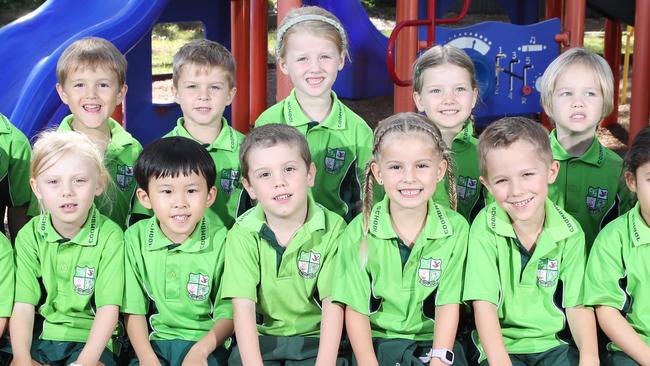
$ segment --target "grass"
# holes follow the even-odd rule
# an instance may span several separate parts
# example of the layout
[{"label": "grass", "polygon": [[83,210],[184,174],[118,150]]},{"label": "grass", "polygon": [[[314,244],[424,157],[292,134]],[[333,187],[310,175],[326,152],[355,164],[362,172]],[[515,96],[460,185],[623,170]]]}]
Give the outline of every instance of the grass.
[{"label": "grass", "polygon": [[167,74],[172,72],[172,62],[174,54],[179,50],[181,46],[190,41],[196,39],[204,38],[204,29],[202,23],[198,22],[192,22],[190,23],[159,23],[154,27],[152,35],[152,73],[156,75],[159,74]]},{"label": "grass", "polygon": [[[584,47],[591,51],[602,55],[604,48],[604,32],[585,32],[584,43]],[[621,46],[621,53],[624,54],[625,52],[626,36],[627,32],[623,32],[622,37]],[[630,52],[633,53],[634,36],[630,37]]]}]

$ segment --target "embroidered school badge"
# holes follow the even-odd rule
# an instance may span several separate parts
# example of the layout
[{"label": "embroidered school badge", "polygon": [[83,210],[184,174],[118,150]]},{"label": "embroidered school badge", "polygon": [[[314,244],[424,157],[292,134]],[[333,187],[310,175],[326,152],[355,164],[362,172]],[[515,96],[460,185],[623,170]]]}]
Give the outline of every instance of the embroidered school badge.
[{"label": "embroidered school badge", "polygon": [[219,182],[219,185],[222,191],[226,193],[227,195],[231,195],[234,190],[239,184],[240,174],[240,170],[230,169],[222,170]]},{"label": "embroidered school badge", "polygon": [[75,273],[73,279],[74,291],[80,295],[88,295],[92,293],[94,288],[95,280],[95,268],[91,267],[85,267],[75,266]]},{"label": "embroidered school badge", "polygon": [[311,279],[315,278],[319,270],[321,262],[321,254],[316,252],[301,252],[298,261],[298,267],[299,273],[302,277],[307,279]]},{"label": "embroidered school badge", "polygon": [[427,287],[434,287],[438,285],[441,274],[442,260],[440,259],[426,258],[420,259],[420,265],[418,269],[418,274],[420,283]]},{"label": "embroidered school badge", "polygon": [[477,179],[473,179],[470,177],[459,176],[457,182],[457,194],[458,198],[462,200],[466,200],[472,197],[477,193],[478,181]]},{"label": "embroidered school badge", "polygon": [[134,179],[133,174],[133,167],[125,165],[121,165],[117,165],[116,177],[115,181],[118,187],[123,190],[127,190],[131,185]]},{"label": "embroidered school badge", "polygon": [[209,293],[209,282],[210,284],[209,276],[204,274],[198,273],[189,273],[189,279],[187,284],[188,296],[193,300],[198,301],[202,301],[206,299]]},{"label": "embroidered school badge", "polygon": [[608,197],[608,190],[603,188],[597,187],[588,187],[586,202],[587,207],[590,213],[598,213],[604,209],[607,203]]},{"label": "embroidered school badge", "polygon": [[342,167],[344,166],[346,153],[345,150],[339,149],[333,149],[327,148],[325,159],[325,168],[328,173],[333,174],[338,174]]},{"label": "embroidered school badge", "polygon": [[558,275],[558,261],[545,258],[538,261],[537,271],[537,275],[538,283],[541,287],[551,287],[555,285]]}]

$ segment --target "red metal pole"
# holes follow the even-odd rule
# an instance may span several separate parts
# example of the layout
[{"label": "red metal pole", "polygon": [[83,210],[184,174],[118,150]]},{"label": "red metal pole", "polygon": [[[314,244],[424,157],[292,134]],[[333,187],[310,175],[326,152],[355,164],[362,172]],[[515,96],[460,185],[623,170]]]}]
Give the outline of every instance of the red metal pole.
[{"label": "red metal pole", "polygon": [[583,45],[586,13],[586,0],[566,0],[565,5],[565,18],[564,29],[569,32],[569,47],[580,47]]},{"label": "red metal pole", "polygon": [[545,5],[545,19],[556,18],[561,18],[562,16],[562,0],[546,0]]},{"label": "red metal pole", "polygon": [[231,0],[231,43],[232,53],[237,65],[236,72],[236,77],[237,93],[232,104],[232,126],[239,131],[245,132],[248,130],[249,120],[249,43],[240,40],[249,40],[250,10],[250,0]]},{"label": "red metal pole", "polygon": [[[276,101],[279,101],[285,98],[291,93],[292,85],[288,77],[283,74],[278,66],[276,64]],[[288,11],[294,8],[302,6],[302,0],[278,0],[277,5],[277,28],[279,28],[280,23],[285,16]]]},{"label": "red metal pole", "polygon": [[253,125],[258,116],[266,109],[267,97],[267,71],[268,37],[267,39],[268,29],[267,21],[268,13],[268,5],[267,0],[253,0],[251,11],[251,23],[252,28],[251,32],[250,45],[251,52],[250,57],[250,92],[249,123],[247,127]]},{"label": "red metal pole", "polygon": [[611,114],[604,119],[601,124],[601,127],[607,127],[618,123],[618,118],[619,87],[620,79],[621,47],[621,24],[610,19],[606,19],[605,24],[604,57],[606,59],[612,70],[614,79],[614,87],[613,100],[614,108]]},{"label": "red metal pole", "polygon": [[[396,72],[399,78],[405,80],[409,80],[410,76],[411,66],[415,60],[418,47],[417,27],[409,27],[401,32],[398,36],[395,61],[396,65]],[[415,105],[412,96],[412,86],[400,86],[394,85],[394,112],[406,112],[415,110]],[[418,5],[417,0],[404,0],[396,2],[396,18],[397,23],[418,18]]]},{"label": "red metal pole", "polygon": [[[648,121],[650,114],[650,88],[647,87],[650,85],[650,37],[646,36],[637,36],[634,41],[634,60],[632,68],[633,82],[632,80],[630,115],[630,129],[628,145],[629,146],[638,132],[648,125]],[[650,34],[650,4],[645,0],[637,0],[635,10],[635,35],[646,35]]]}]

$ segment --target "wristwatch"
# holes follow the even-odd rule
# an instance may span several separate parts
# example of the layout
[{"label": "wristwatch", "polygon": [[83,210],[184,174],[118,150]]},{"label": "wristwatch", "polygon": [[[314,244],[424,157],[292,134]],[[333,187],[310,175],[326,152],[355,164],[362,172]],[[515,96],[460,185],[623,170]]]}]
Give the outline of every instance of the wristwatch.
[{"label": "wristwatch", "polygon": [[437,358],[447,365],[452,365],[454,361],[454,354],[451,350],[444,348],[440,349],[432,349],[429,354],[431,358]]}]

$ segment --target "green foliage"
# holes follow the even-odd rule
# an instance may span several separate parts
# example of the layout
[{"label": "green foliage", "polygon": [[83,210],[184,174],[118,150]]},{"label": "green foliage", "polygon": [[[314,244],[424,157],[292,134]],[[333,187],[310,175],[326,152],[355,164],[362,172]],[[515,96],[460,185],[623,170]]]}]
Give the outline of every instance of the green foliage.
[{"label": "green foliage", "polygon": [[191,40],[204,38],[204,27],[202,23],[198,22],[189,22],[185,23],[160,23],[155,25],[152,32],[152,64],[153,74],[166,74],[172,72],[172,63],[173,57],[180,47]]},{"label": "green foliage", "polygon": [[19,10],[31,10],[36,8],[42,4],[45,0],[0,0],[0,9]]},{"label": "green foliage", "polygon": [[396,1],[398,0],[361,0],[363,4],[366,8],[387,7],[395,7],[396,5]]}]

